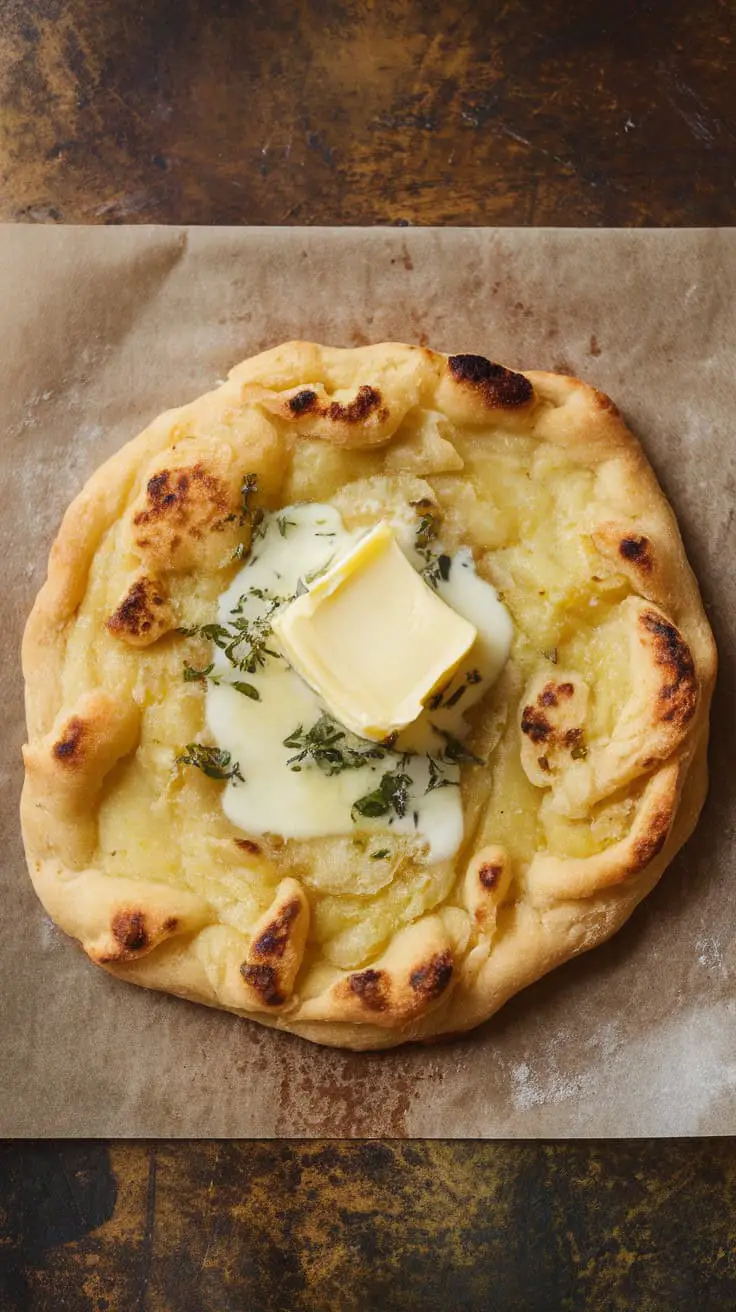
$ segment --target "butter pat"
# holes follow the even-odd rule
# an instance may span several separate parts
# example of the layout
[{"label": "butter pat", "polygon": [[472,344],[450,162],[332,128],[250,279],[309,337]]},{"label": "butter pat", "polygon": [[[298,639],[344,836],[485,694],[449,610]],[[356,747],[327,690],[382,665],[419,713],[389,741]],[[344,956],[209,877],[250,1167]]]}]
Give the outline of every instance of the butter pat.
[{"label": "butter pat", "polygon": [[440,599],[413,568],[397,544],[389,526],[381,522],[274,619],[272,628],[282,651],[293,668],[320,697],[336,720],[362,737],[380,741],[406,727],[419,716],[429,695],[447,682],[475,642],[477,629]]}]

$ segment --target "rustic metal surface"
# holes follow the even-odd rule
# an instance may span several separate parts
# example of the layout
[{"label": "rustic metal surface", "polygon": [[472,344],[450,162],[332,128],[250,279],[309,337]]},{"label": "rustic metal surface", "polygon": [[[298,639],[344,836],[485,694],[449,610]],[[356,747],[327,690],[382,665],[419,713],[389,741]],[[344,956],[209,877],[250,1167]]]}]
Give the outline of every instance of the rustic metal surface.
[{"label": "rustic metal surface", "polygon": [[7,1237],[0,1251],[0,1306],[4,1312],[264,1312],[278,1308],[286,1312],[480,1312],[493,1308],[501,1312],[726,1310],[736,1307],[736,1143],[707,1141],[568,1145],[395,1142],[271,1143],[198,1143],[42,1145],[8,1149],[0,1157],[0,1206],[6,1214]]},{"label": "rustic metal surface", "polygon": [[[736,111],[732,16],[727,3],[654,0],[610,6],[553,0],[497,5],[355,0],[294,4],[287,0],[123,0],[0,0],[0,219],[38,222],[637,224],[709,225],[733,222]],[[6,1145],[0,1157],[0,1307],[5,1312],[250,1309],[599,1309],[736,1309],[736,1144],[695,1140],[646,1144],[255,1143]]]},{"label": "rustic metal surface", "polygon": [[733,10],[724,0],[624,0],[616,6],[578,0],[494,4],[408,0],[248,0],[94,0],[0,0],[0,94],[2,98],[0,218],[50,222],[327,223],[397,222],[567,225],[718,224],[733,222],[734,91]]}]

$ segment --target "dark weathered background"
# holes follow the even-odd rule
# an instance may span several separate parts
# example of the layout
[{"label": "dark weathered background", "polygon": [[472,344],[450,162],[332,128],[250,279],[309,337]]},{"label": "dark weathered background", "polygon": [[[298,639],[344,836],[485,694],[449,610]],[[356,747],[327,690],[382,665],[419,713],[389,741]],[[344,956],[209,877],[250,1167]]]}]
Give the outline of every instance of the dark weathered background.
[{"label": "dark weathered background", "polygon": [[3,105],[1,218],[56,222],[159,222],[281,224],[391,223],[589,225],[710,225],[732,223],[734,195],[734,9],[729,0],[619,0],[615,5],[586,0],[421,3],[417,0],[25,0],[0,0],[0,78]]},{"label": "dark weathered background", "polygon": [[[640,0],[422,4],[417,0],[325,0],[313,4],[271,0],[0,0],[0,219],[52,223],[164,222],[293,224],[402,223],[598,225],[714,225],[731,223],[736,192],[736,71],[733,6],[726,0]],[[0,1156],[0,1307],[3,1312],[110,1309],[184,1312],[214,1309],[388,1309],[638,1309],[736,1309],[736,1143],[664,1141],[646,1144],[286,1143],[8,1144]]]}]

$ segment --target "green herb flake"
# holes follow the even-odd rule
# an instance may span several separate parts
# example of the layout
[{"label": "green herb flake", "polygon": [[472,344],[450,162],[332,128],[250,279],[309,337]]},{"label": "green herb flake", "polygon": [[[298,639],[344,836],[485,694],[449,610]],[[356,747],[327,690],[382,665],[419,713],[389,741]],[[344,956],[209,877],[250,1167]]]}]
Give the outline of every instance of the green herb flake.
[{"label": "green herb flake", "polygon": [[444,740],[445,745],[440,754],[440,759],[456,764],[465,764],[484,765],[485,761],[476,755],[454,736],[432,723],[431,727],[436,734]]},{"label": "green herb flake", "polygon": [[192,766],[199,769],[209,778],[220,781],[234,781],[245,782],[238,763],[232,761],[230,753],[221,749],[189,743],[182,754],[176,757],[176,764]]},{"label": "green herb flake", "polygon": [[[399,769],[383,775],[376,789],[357,800],[353,805],[351,813],[353,820],[358,816],[369,818],[377,818],[388,815],[392,810],[399,819],[406,815],[409,797],[409,791],[412,781],[411,777]],[[393,815],[388,823],[393,822]]]},{"label": "green herb flake", "polygon": [[242,681],[230,681],[222,676],[213,673],[214,667],[214,662],[202,669],[197,669],[185,662],[183,668],[183,682],[208,681],[215,685],[230,687],[254,701],[260,701],[260,693],[253,685]]},{"label": "green herb flake", "polygon": [[277,523],[280,534],[282,538],[286,538],[288,533],[289,528],[296,527],[296,521],[287,520],[284,515],[279,515],[277,518]]},{"label": "green herb flake", "polygon": [[382,848],[370,854],[370,860],[382,860],[388,858],[390,855],[390,849]]},{"label": "green herb flake", "polygon": [[437,531],[437,523],[435,517],[430,514],[423,514],[420,519],[416,530],[415,539],[416,550],[423,551],[428,547],[430,542],[436,537]]},{"label": "green herb flake", "polygon": [[583,760],[587,758],[589,750],[588,747],[581,743],[578,743],[573,746],[571,750],[571,758],[574,760]]},{"label": "green herb flake", "polygon": [[[303,762],[311,762],[327,775],[332,776],[347,770],[361,768],[371,761],[384,759],[385,751],[380,745],[367,747],[351,745],[345,730],[327,714],[322,714],[312,727],[305,731],[301,724],[283,741],[283,745],[295,751],[295,755],[286,760],[292,770],[301,769]],[[363,742],[355,738],[356,743]]]},{"label": "green herb flake", "polygon": [[545,649],[542,652],[543,657],[554,664],[558,664],[558,650],[556,646],[551,648]]},{"label": "green herb flake", "polygon": [[459,787],[459,779],[449,779],[445,776],[443,766],[443,760],[430,756],[427,758],[429,773],[429,779],[425,791],[425,795],[439,788],[443,788],[453,786]]},{"label": "green herb flake", "polygon": [[326,573],[335,558],[335,553],[333,553],[326,562],[321,565],[310,572],[305,574],[305,581],[308,585],[315,581]]}]

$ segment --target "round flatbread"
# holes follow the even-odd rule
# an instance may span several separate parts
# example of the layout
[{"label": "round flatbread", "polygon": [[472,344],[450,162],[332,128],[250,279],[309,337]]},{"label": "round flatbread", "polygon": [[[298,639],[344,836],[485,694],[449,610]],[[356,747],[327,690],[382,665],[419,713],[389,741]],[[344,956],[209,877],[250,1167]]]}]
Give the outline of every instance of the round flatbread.
[{"label": "round flatbread", "polygon": [[[122,979],[216,1006],[325,1044],[373,1049],[468,1030],[553,967],[609,938],[648,892],[694,827],[705,794],[708,714],[717,661],[713,640],[671,510],[638,444],[609,398],[572,377],[511,371],[485,359],[392,343],[344,351],[295,341],[239,364],[217,390],[160,417],[94,474],[65,515],[23,642],[28,728],[21,818],[31,878],[47,913],[99,964]],[[278,618],[329,574],[337,557],[383,522],[439,603],[461,612],[471,583],[486,664],[454,663],[423,703],[428,739],[354,735],[291,667]],[[393,673],[409,640],[401,624],[358,577],[360,648]],[[304,719],[285,720],[288,697],[303,697]],[[427,610],[428,631],[441,643],[445,627]],[[338,657],[325,642],[313,659]]]}]

